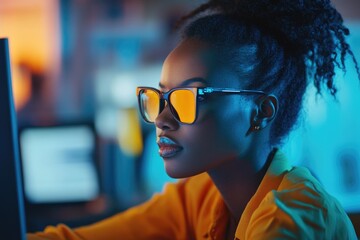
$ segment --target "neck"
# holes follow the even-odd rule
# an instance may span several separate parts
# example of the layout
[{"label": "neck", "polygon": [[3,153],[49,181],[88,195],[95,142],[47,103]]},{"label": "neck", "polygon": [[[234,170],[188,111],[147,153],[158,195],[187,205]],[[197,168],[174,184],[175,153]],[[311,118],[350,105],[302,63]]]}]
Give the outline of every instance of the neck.
[{"label": "neck", "polygon": [[229,210],[231,215],[231,221],[238,223],[243,212],[247,204],[256,191],[273,157],[269,150],[254,154],[247,158],[229,160],[220,167],[207,172],[221,194],[223,199]]}]

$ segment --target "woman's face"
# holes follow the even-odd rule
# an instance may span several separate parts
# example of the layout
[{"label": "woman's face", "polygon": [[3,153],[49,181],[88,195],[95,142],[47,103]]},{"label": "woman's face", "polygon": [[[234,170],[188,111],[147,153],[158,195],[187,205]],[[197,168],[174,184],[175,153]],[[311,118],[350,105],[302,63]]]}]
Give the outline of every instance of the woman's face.
[{"label": "woman's face", "polygon": [[[216,95],[199,103],[197,120],[191,125],[179,123],[172,115],[168,105],[155,120],[157,139],[160,148],[159,153],[163,157],[166,170],[169,176],[177,178],[187,177],[213,170],[230,161],[240,161],[247,158],[250,150],[252,135],[246,136],[250,126],[252,103],[251,98],[241,95],[230,94],[226,95]],[[204,43],[194,39],[187,39],[171,52],[165,61],[163,66],[161,78],[159,85],[162,92],[166,92],[175,87],[221,87],[243,89],[243,84],[232,71],[218,61],[215,52]]]}]

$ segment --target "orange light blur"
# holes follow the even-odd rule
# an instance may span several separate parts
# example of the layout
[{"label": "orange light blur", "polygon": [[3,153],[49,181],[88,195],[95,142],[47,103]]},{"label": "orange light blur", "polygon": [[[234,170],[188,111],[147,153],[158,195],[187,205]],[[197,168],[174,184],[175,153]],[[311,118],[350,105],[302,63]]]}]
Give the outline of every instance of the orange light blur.
[{"label": "orange light blur", "polygon": [[52,0],[48,1],[28,0],[1,0],[0,9],[0,38],[9,38],[10,56],[12,64],[13,90],[17,110],[22,107],[28,100],[31,96],[31,83],[30,72],[52,75],[54,71],[59,71],[60,48],[58,10],[58,1]]},{"label": "orange light blur", "polygon": [[12,69],[12,80],[13,94],[14,96],[16,109],[19,109],[23,107],[30,98],[31,96],[32,87],[31,82],[31,76],[29,71],[27,68],[23,68],[19,65],[13,64]]}]

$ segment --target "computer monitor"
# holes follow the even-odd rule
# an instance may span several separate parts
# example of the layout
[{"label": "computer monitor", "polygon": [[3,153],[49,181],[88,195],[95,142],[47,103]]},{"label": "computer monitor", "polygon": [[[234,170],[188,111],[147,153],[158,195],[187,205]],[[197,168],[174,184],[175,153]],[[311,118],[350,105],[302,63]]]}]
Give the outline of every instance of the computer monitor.
[{"label": "computer monitor", "polygon": [[96,133],[92,124],[87,122],[77,123],[74,122],[70,123],[60,123],[49,126],[29,126],[21,128],[19,132],[19,137],[21,153],[22,171],[23,173],[25,198],[28,203],[33,204],[59,204],[91,201],[98,197],[100,192],[100,185],[96,155],[97,149]]},{"label": "computer monitor", "polygon": [[0,41],[0,187],[1,191],[0,204],[0,233],[2,239],[26,239],[26,230],[25,215],[23,199],[21,173],[19,155],[17,127],[17,123],[13,99],[12,90],[9,55],[8,42],[7,38],[1,38]]}]

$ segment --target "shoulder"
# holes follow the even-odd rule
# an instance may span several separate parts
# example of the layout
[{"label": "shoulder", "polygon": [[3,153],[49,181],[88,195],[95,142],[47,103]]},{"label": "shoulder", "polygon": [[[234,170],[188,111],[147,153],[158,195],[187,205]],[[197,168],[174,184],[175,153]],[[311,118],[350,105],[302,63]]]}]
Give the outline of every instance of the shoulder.
[{"label": "shoulder", "polygon": [[[323,213],[323,217],[332,217],[332,213],[337,213],[345,214],[345,213],[341,205],[333,196],[328,193],[322,185],[311,173],[307,168],[301,167],[293,167],[291,170],[284,174],[284,176],[278,188],[269,194],[275,199],[279,202],[283,203],[283,205],[293,209],[297,209],[301,210],[303,209],[302,205],[307,206],[307,210],[312,209],[315,211],[320,211]],[[300,206],[292,203],[297,202],[303,204]]]},{"label": "shoulder", "polygon": [[354,230],[348,217],[337,200],[325,191],[321,184],[314,178],[308,169],[301,167],[295,167],[284,174],[281,182],[277,189],[268,192],[262,201],[253,217],[257,219],[262,218],[266,221],[270,222],[273,226],[272,230],[269,229],[271,234],[290,234],[285,236],[291,238],[291,237],[303,239],[327,239],[325,235],[331,238],[335,236],[343,236],[343,239],[352,239],[351,237],[347,238],[344,236],[354,236]]},{"label": "shoulder", "polygon": [[285,173],[280,184],[276,190],[272,191],[271,195],[281,201],[285,204],[295,201],[300,201],[312,205],[320,207],[326,205],[330,202],[335,200],[329,195],[318,181],[310,172],[307,168],[301,167],[293,167],[291,170]]}]

